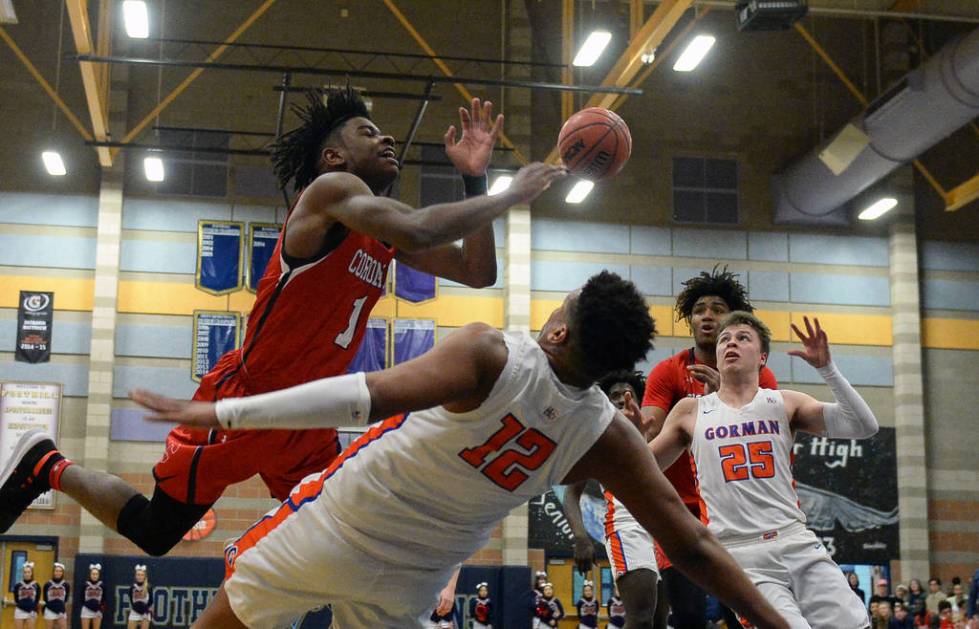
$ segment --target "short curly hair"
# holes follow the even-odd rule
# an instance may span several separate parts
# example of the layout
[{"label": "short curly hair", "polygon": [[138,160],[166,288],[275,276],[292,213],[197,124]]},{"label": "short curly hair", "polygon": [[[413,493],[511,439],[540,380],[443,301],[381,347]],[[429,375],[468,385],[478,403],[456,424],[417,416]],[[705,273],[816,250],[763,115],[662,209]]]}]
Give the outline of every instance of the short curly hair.
[{"label": "short curly hair", "polygon": [[710,273],[705,271],[683,283],[684,288],[677,297],[675,308],[677,321],[690,320],[696,301],[705,296],[718,296],[726,302],[730,311],[753,312],[754,308],[748,299],[746,287],[738,281],[738,275],[728,271],[727,266],[720,268],[717,264]]},{"label": "short curly hair", "polygon": [[579,351],[579,358],[582,362],[582,371],[593,380],[598,380],[613,371],[633,369],[636,362],[645,357],[650,349],[656,332],[655,325],[643,296],[633,283],[610,271],[604,270],[588,279],[571,306],[569,321],[572,341]]},{"label": "short curly hair", "polygon": [[746,325],[753,328],[759,336],[762,352],[766,354],[770,354],[771,332],[767,325],[752,313],[745,311],[736,310],[729,313],[721,322],[717,329],[719,338],[726,328],[736,325]]},{"label": "short curly hair", "polygon": [[639,371],[625,370],[618,370],[608,374],[598,382],[599,386],[604,393],[609,397],[612,386],[620,383],[624,383],[631,387],[636,395],[641,397],[645,390],[645,377],[643,373]]}]

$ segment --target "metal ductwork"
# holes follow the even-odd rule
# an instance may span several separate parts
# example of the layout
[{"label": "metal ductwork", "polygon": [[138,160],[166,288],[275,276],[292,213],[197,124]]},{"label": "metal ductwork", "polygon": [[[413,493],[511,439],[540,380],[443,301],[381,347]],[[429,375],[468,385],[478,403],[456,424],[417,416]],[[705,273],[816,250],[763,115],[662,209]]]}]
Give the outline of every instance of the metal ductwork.
[{"label": "metal ductwork", "polygon": [[979,115],[979,28],[966,36],[948,43],[939,53],[911,72],[871,104],[830,141],[790,165],[773,178],[776,223],[848,224],[846,203],[903,164],[907,163]]}]

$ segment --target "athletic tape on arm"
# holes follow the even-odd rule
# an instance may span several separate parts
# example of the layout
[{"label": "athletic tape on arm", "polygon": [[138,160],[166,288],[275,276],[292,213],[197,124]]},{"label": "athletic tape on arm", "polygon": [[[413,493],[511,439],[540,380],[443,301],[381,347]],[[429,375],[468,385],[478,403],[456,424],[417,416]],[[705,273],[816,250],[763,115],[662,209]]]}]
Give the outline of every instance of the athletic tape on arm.
[{"label": "athletic tape on arm", "polygon": [[868,438],[877,433],[879,425],[870,407],[844,377],[833,362],[817,369],[838,402],[833,404],[823,404],[823,413],[826,437],[859,439]]},{"label": "athletic tape on arm", "polygon": [[371,400],[364,372],[323,379],[279,391],[241,398],[227,398],[217,401],[215,409],[219,423],[226,429],[303,429],[366,425],[370,415]]}]

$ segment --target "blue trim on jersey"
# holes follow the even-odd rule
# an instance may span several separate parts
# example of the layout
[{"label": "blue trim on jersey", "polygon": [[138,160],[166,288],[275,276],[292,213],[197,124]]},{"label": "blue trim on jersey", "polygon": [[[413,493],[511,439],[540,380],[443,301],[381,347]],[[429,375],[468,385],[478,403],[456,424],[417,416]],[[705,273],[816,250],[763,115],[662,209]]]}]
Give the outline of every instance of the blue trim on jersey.
[{"label": "blue trim on jersey", "polygon": [[629,569],[626,557],[625,548],[624,544],[622,543],[619,531],[615,531],[615,535],[619,542],[620,547],[622,550],[622,560],[624,571],[622,572],[629,572]]}]

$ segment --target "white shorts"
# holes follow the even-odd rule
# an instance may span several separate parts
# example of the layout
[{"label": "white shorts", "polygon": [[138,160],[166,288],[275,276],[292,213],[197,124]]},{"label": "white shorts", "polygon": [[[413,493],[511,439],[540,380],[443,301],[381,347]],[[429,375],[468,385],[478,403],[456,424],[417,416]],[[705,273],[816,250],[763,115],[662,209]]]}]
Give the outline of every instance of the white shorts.
[{"label": "white shorts", "polygon": [[794,524],[768,534],[772,539],[764,540],[757,538],[737,542],[721,541],[728,551],[764,596],[787,621],[792,629],[864,629],[870,626],[867,610],[848,584],[840,568],[831,558],[818,538],[802,524]]},{"label": "white shorts", "polygon": [[152,620],[152,613],[141,614],[134,611],[130,609],[128,620],[137,622],[145,620]]},{"label": "white shorts", "polygon": [[89,607],[82,606],[80,612],[80,618],[86,619],[97,618],[101,618],[103,614],[102,615],[102,611],[94,611],[88,608]]},{"label": "white shorts", "polygon": [[644,568],[653,571],[658,577],[659,573],[655,553],[653,538],[645,529],[637,526],[631,526],[616,529],[606,535],[605,548],[611,564],[613,575],[616,579],[626,573]]},{"label": "white shorts", "polygon": [[429,627],[431,611],[437,606],[439,593],[451,576],[454,566],[430,569],[420,565],[405,566],[388,563],[368,556],[351,544],[350,539],[363,544],[355,532],[327,512],[303,506],[294,511],[287,502],[271,511],[225,550],[227,573],[224,587],[234,614],[244,624],[251,627],[289,627],[293,619],[310,609],[328,604],[332,606],[334,629],[369,627],[373,629],[404,629],[408,627]]},{"label": "white shorts", "polygon": [[492,625],[488,624],[484,624],[477,621],[473,620],[472,629],[492,629]]},{"label": "white shorts", "polygon": [[55,620],[63,618],[67,618],[65,612],[55,613],[46,608],[45,607],[43,614],[43,618],[46,620]]},{"label": "white shorts", "polygon": [[27,612],[23,610],[18,607],[14,607],[14,620],[21,620],[36,619],[37,615],[37,611]]}]

